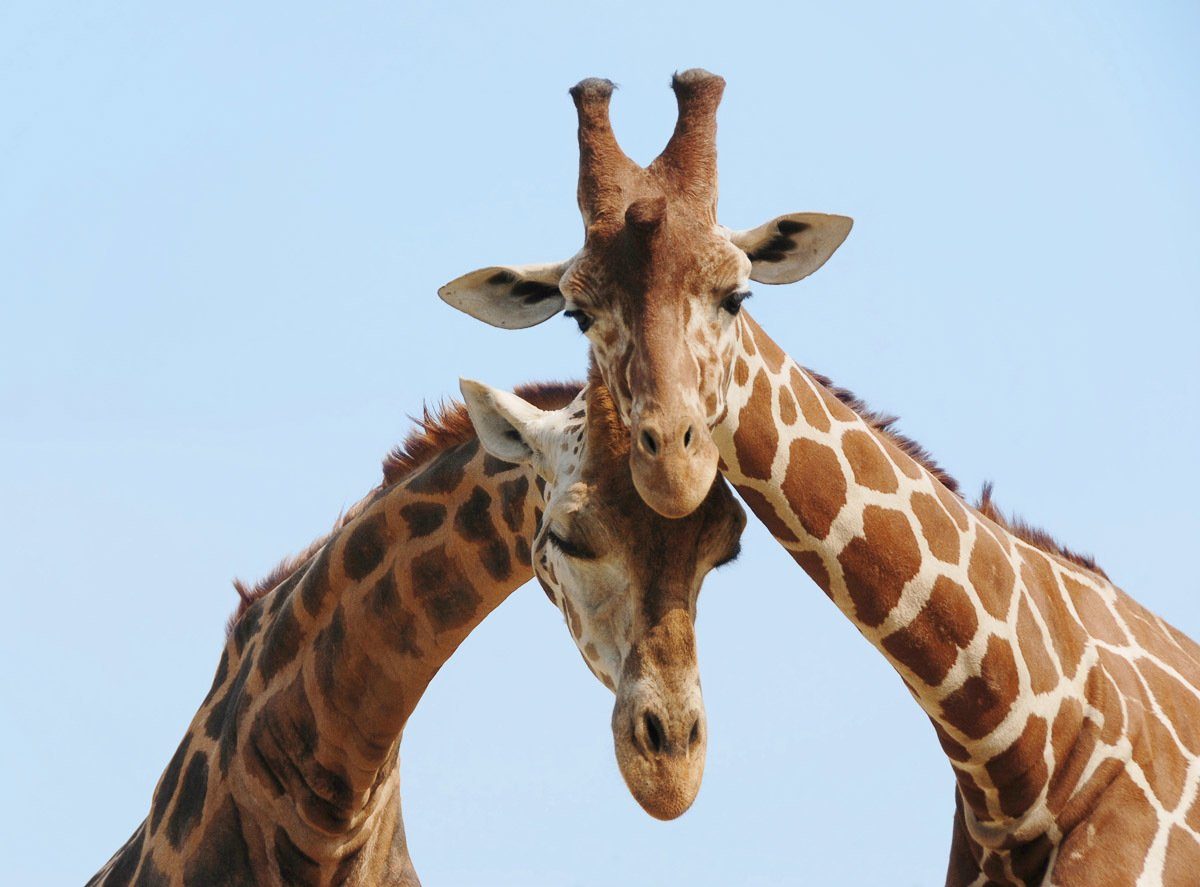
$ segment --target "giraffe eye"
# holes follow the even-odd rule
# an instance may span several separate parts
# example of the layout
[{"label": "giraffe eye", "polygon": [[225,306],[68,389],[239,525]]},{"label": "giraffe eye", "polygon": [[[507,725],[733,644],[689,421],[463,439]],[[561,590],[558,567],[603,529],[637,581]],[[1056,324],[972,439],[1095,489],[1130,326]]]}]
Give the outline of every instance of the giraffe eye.
[{"label": "giraffe eye", "polygon": [[721,303],[721,307],[731,315],[735,316],[739,313],[742,303],[753,294],[748,290],[735,292],[727,295]]},{"label": "giraffe eye", "polygon": [[580,332],[585,333],[590,329],[593,323],[593,318],[584,311],[578,309],[564,310],[564,316],[573,319],[577,322]]},{"label": "giraffe eye", "polygon": [[546,534],[547,541],[565,555],[576,559],[587,560],[595,559],[596,555],[586,547],[575,543],[559,535],[553,529],[547,529]]}]

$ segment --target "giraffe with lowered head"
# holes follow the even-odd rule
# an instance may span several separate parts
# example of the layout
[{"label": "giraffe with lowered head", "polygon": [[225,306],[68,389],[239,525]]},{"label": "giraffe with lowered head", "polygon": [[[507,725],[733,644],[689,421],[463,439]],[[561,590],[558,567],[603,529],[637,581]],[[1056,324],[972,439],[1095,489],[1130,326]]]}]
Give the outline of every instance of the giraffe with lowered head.
[{"label": "giraffe with lowered head", "polygon": [[683,814],[699,791],[707,740],[693,629],[698,588],[708,570],[735,557],[746,518],[724,483],[714,483],[699,510],[685,520],[666,520],[641,503],[628,469],[628,438],[600,381],[591,384],[531,386],[513,395],[464,381],[466,402],[431,417],[385,463],[383,484],[347,512],[337,529],[242,595],[212,686],[154,791],[149,815],[90,885],[417,885],[400,814],[398,750],[404,726],[435,673],[477,624],[535,573],[558,608],[590,670],[617,695],[612,726],[619,767],[632,793],[650,814],[666,820]]},{"label": "giraffe with lowered head", "polygon": [[717,223],[716,112],[725,81],[702,70],[690,70],[673,79],[680,116],[663,153],[644,169],[623,155],[607,119],[612,83],[587,79],[571,90],[579,115],[580,169],[578,195],[586,233],[583,249],[561,264],[487,268],[455,280],[439,292],[446,301],[497,327],[537,324],[565,307],[585,333],[631,438],[633,478],[644,500],[663,515],[688,514],[719,467],[777,540],[896,670],[929,718],[956,777],[956,802],[947,885],[1194,885],[1200,871],[1200,647],[1114,586],[1095,564],[1058,546],[1048,535],[1002,517],[987,490],[974,507],[961,500],[954,483],[922,450],[850,395],[792,361],[742,309],[750,282],[793,283],[818,269],[847,237],[852,222],[841,216],[789,214],[747,231],[731,231]]}]

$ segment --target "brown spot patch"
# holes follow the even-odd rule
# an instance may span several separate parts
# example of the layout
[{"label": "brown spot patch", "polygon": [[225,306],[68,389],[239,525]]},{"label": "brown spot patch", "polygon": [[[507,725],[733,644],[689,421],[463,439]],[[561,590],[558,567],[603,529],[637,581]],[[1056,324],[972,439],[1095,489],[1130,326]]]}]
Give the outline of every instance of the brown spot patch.
[{"label": "brown spot patch", "polygon": [[764,335],[758,339],[759,352],[764,364],[772,374],[777,374],[781,370],[786,356],[776,343],[769,336]]},{"label": "brown spot patch", "polygon": [[898,488],[897,478],[889,460],[884,454],[873,437],[865,431],[851,430],[842,437],[843,449],[859,484],[874,490],[886,493],[894,493]]},{"label": "brown spot patch", "polygon": [[1194,800],[1185,817],[1185,820],[1189,827],[1196,831],[1200,831],[1200,794],[1198,794]]},{"label": "brown spot patch", "polygon": [[1059,675],[1057,669],[1044,644],[1041,629],[1033,618],[1032,608],[1023,594],[1019,599],[1018,608],[1017,635],[1022,657],[1030,674],[1033,693],[1046,693],[1057,688],[1059,681]]},{"label": "brown spot patch", "polygon": [[1112,744],[1119,740],[1125,728],[1125,721],[1121,708],[1121,698],[1140,701],[1141,689],[1134,669],[1126,659],[1103,648],[1099,648],[1099,662],[1108,681],[1098,682],[1099,700],[1093,699],[1093,705],[1097,704],[1105,714],[1104,728],[1101,739],[1108,744]]},{"label": "brown spot patch", "polygon": [[325,597],[329,594],[331,587],[329,579],[329,561],[331,545],[326,544],[316,556],[306,570],[299,586],[299,596],[307,613],[314,617],[320,613]]},{"label": "brown spot patch", "polygon": [[988,761],[985,768],[998,791],[1000,810],[1010,817],[1018,817],[1027,811],[1037,799],[1046,780],[1047,772],[1044,756],[1048,725],[1045,719],[1036,715],[1030,715],[1020,736],[1007,749]]},{"label": "brown spot patch", "polygon": [[965,762],[970,760],[971,756],[967,749],[951,737],[941,724],[931,718],[930,721],[940,744],[944,752],[952,761]]},{"label": "brown spot patch", "polygon": [[239,811],[232,798],[226,797],[205,825],[204,830],[195,850],[186,860],[184,868],[184,884],[222,884],[234,887],[249,887],[257,882],[250,861],[249,850],[242,830]]},{"label": "brown spot patch", "polygon": [[735,359],[734,370],[734,381],[738,387],[744,387],[749,379],[749,367],[745,360],[740,356]]},{"label": "brown spot patch", "polygon": [[518,563],[525,567],[531,567],[532,564],[529,544],[524,536],[519,536],[515,539],[514,548],[514,555]]},{"label": "brown spot patch", "polygon": [[[1126,773],[1120,772],[1111,784],[1095,813],[1062,843],[1052,874],[1054,883],[1084,885],[1128,882],[1124,879],[1130,872],[1130,862],[1135,859],[1138,866],[1145,860],[1157,828],[1156,814],[1147,798]],[[1090,840],[1088,827],[1094,827],[1096,836],[1119,835],[1121,840]],[[1110,874],[1119,880],[1113,881]]]},{"label": "brown spot patch", "polygon": [[953,522],[944,509],[933,496],[919,492],[913,494],[910,501],[921,528],[922,534],[935,558],[949,564],[958,564],[960,557],[960,537]]},{"label": "brown spot patch", "polygon": [[180,743],[163,773],[154,794],[150,822],[150,831],[153,835],[157,831],[160,822],[175,794],[183,764],[190,746],[191,734],[187,733]]},{"label": "brown spot patch", "polygon": [[782,490],[804,528],[817,539],[824,539],[828,534],[833,522],[846,502],[847,488],[841,465],[832,449],[807,439],[796,439],[791,445],[786,473],[782,485]]},{"label": "brown spot patch", "polygon": [[1085,629],[1093,638],[1116,645],[1125,645],[1128,640],[1113,616],[1107,604],[1099,593],[1072,578],[1068,575],[1063,575],[1063,584]]},{"label": "brown spot patch", "polygon": [[778,407],[780,419],[782,423],[789,426],[793,425],[797,417],[797,409],[793,397],[786,386],[780,386],[777,391]]},{"label": "brown spot patch", "polygon": [[520,533],[523,522],[525,511],[525,506],[529,492],[529,482],[527,477],[523,475],[512,480],[501,483],[499,489],[502,519],[512,533]]},{"label": "brown spot patch", "polygon": [[444,545],[439,546],[414,558],[411,565],[412,588],[414,597],[422,607],[435,633],[462,627],[470,623],[482,600],[468,577],[448,554]]},{"label": "brown spot patch", "polygon": [[346,775],[325,766],[316,759],[318,736],[315,715],[300,675],[277,696],[278,704],[261,707],[252,724],[246,741],[245,760],[248,772],[266,786],[275,797],[287,793],[306,818],[318,828],[331,832],[343,829],[349,824],[355,811],[354,795]]},{"label": "brown spot patch", "polygon": [[1141,658],[1136,661],[1136,667],[1146,682],[1152,695],[1189,752],[1194,755],[1200,754],[1200,731],[1196,722],[1196,700],[1190,688],[1149,659]]},{"label": "brown spot patch", "polygon": [[433,495],[444,495],[453,491],[462,483],[467,466],[479,451],[479,441],[471,440],[465,443],[455,446],[436,457],[417,474],[407,481],[406,487],[412,492]]},{"label": "brown spot patch", "polygon": [[967,531],[969,524],[967,513],[962,502],[955,493],[942,484],[934,484],[934,491],[949,515],[960,531]]},{"label": "brown spot patch", "polygon": [[898,445],[893,440],[890,433],[881,436],[879,440],[895,466],[899,468],[903,474],[914,480],[920,479],[923,475],[922,465],[915,460]]},{"label": "brown spot patch", "polygon": [[415,539],[427,536],[434,532],[444,523],[447,513],[445,506],[439,503],[431,502],[415,502],[403,506],[400,510],[400,515],[408,526],[410,538]]},{"label": "brown spot patch", "polygon": [[1171,828],[1168,840],[1162,884],[1167,885],[1184,885],[1192,882],[1200,872],[1200,844],[1180,826],[1176,825]]},{"label": "brown spot patch", "polygon": [[1021,576],[1029,597],[1037,607],[1047,627],[1062,672],[1068,680],[1074,677],[1085,647],[1086,638],[1082,629],[1067,610],[1061,591],[1048,560],[1045,556],[1024,548],[1021,552]]},{"label": "brown spot patch", "polygon": [[363,516],[356,525],[349,529],[349,535],[342,553],[344,570],[349,579],[355,582],[365,579],[381,562],[387,549],[388,539],[386,520],[382,512]]},{"label": "brown spot patch", "polygon": [[863,536],[852,539],[838,555],[849,595],[855,605],[857,621],[872,627],[880,625],[896,605],[907,582],[917,574],[920,566],[920,552],[907,517],[901,512],[876,506],[867,506],[863,513]]},{"label": "brown spot patch", "polygon": [[581,639],[582,625],[577,612],[573,606],[569,596],[564,593],[562,602],[570,631],[573,636],[577,639]]},{"label": "brown spot patch", "polygon": [[970,556],[968,579],[985,608],[991,615],[999,619],[1005,619],[1011,605],[1015,588],[1015,573],[1004,551],[992,536],[980,523],[977,527],[975,543]]},{"label": "brown spot patch", "polygon": [[174,807],[166,822],[165,833],[172,848],[178,850],[187,837],[200,820],[207,794],[208,772],[208,756],[202,751],[196,751],[192,756],[184,772],[175,801]]},{"label": "brown spot patch", "polygon": [[822,386],[820,392],[821,397],[828,412],[836,421],[843,423],[858,423],[860,416],[826,387]]},{"label": "brown spot patch", "polygon": [[968,771],[953,767],[957,783],[964,800],[974,811],[987,811],[986,795]]},{"label": "brown spot patch", "polygon": [[[1100,729],[1094,720],[1086,719],[1080,727],[1069,719],[1078,714],[1078,709],[1068,709],[1064,707],[1056,718],[1052,734],[1056,765],[1048,786],[1047,804],[1051,812],[1057,815],[1069,801],[1096,748]],[[1071,731],[1077,731],[1071,739]]]},{"label": "brown spot patch", "polygon": [[261,652],[258,658],[258,668],[265,684],[296,658],[303,640],[303,636],[293,605],[283,608],[276,616],[266,633]]},{"label": "brown spot patch", "polygon": [[1143,769],[1151,789],[1165,808],[1171,810],[1177,805],[1181,797],[1187,770],[1187,761],[1162,721],[1153,712],[1146,710],[1141,736],[1134,739],[1133,758]]},{"label": "brown spot patch", "polygon": [[1200,650],[1193,641],[1183,635],[1179,636],[1179,646],[1175,642],[1175,638],[1164,629],[1155,616],[1127,595],[1118,590],[1116,594],[1116,607],[1137,642],[1142,648],[1182,674],[1200,677]]},{"label": "brown spot patch", "polygon": [[413,658],[423,657],[424,653],[417,641],[417,625],[415,616],[402,600],[393,573],[389,571],[383,574],[368,594],[365,601],[368,611],[379,623],[382,636],[395,652],[402,656]]},{"label": "brown spot patch", "polygon": [[956,661],[960,650],[968,646],[978,627],[978,621],[970,600],[961,586],[944,576],[939,576],[924,607],[909,624],[888,636],[883,642],[884,649],[928,685],[934,687],[940,685]]},{"label": "brown spot patch", "polygon": [[829,573],[820,554],[814,551],[791,551],[792,557],[827,596],[831,596],[831,587]]},{"label": "brown spot patch", "polygon": [[737,489],[739,494],[753,513],[758,517],[777,540],[786,543],[793,543],[799,540],[779,516],[774,507],[766,496],[755,489],[744,485],[737,485]]},{"label": "brown spot patch", "polygon": [[1015,661],[1012,650],[1008,643],[993,635],[989,638],[985,654],[981,663],[980,675],[968,678],[959,689],[950,694],[941,703],[943,714],[948,723],[970,739],[979,739],[991,733],[1002,721],[1015,701],[1019,687]]},{"label": "brown spot patch", "polygon": [[734,434],[734,444],[740,469],[745,476],[761,480],[770,480],[772,463],[779,443],[778,431],[770,412],[771,390],[766,375],[760,371],[755,375],[750,398],[739,413],[737,429]]},{"label": "brown spot patch", "polygon": [[492,497],[481,487],[476,486],[468,499],[457,511],[455,517],[455,528],[462,537],[475,546],[480,562],[491,577],[498,581],[506,579],[512,572],[511,558],[508,547],[500,537],[490,512]]},{"label": "brown spot patch", "polygon": [[790,389],[797,401],[806,423],[818,431],[826,432],[830,430],[831,424],[828,416],[822,404],[811,383],[803,377],[798,369],[792,368],[790,375]]}]

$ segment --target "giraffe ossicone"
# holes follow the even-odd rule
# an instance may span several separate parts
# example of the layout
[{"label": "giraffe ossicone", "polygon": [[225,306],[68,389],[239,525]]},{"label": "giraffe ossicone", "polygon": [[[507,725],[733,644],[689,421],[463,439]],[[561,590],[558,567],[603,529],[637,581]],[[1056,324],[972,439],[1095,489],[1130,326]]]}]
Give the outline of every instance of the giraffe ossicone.
[{"label": "giraffe ossicone", "polygon": [[[513,395],[465,385],[473,415],[488,418],[477,435],[465,406],[455,405],[431,417],[385,462],[384,482],[348,512],[336,529],[243,596],[209,692],[154,790],[149,815],[89,885],[418,884],[401,819],[398,756],[402,730],[432,678],[474,627],[537,571],[592,672],[618,695],[611,724],[620,769],[636,800],[656,818],[674,818],[689,808],[700,786],[707,736],[699,690],[693,622],[698,588],[709,570],[735,553],[745,516],[724,482],[714,485],[701,508],[685,521],[666,521],[640,502],[629,475],[627,435],[603,432],[621,427],[602,384],[530,386]],[[489,404],[500,402],[516,410],[500,429]],[[515,452],[508,431],[533,445]],[[525,732],[543,740],[544,724]],[[480,447],[480,434],[500,456]]]},{"label": "giraffe ossicone", "polygon": [[530,325],[565,307],[577,318],[632,437],[631,473],[644,500],[664,515],[684,514],[704,491],[709,463],[717,464],[776,539],[898,673],[928,716],[955,775],[955,807],[947,885],[1179,885],[1196,883],[1200,848],[1200,646],[1116,588],[1097,567],[1024,526],[1004,520],[987,495],[973,508],[958,496],[955,484],[918,446],[892,431],[892,422],[793,361],[742,309],[749,280],[787,284],[819,269],[850,231],[849,218],[812,214],[783,216],[750,231],[733,233],[717,223],[716,110],[725,81],[704,71],[691,71],[674,78],[680,117],[667,149],[645,170],[632,163],[617,146],[606,112],[611,89],[592,79],[571,91],[579,113],[579,202],[587,233],[582,251],[560,266],[544,266],[537,280],[524,280],[516,267],[465,275],[439,291],[444,300],[498,326]]}]

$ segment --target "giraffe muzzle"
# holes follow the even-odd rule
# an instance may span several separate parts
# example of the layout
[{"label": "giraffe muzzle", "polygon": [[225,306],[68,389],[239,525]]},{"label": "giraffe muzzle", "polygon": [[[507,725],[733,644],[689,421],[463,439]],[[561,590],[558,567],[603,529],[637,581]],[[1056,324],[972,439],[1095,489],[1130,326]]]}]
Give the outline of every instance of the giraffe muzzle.
[{"label": "giraffe muzzle", "polygon": [[664,821],[676,818],[688,810],[698,794],[704,772],[707,744],[707,727],[695,650],[694,628],[687,612],[675,609],[648,629],[632,649],[623,666],[611,723],[620,771],[636,801],[651,815]]},{"label": "giraffe muzzle", "polygon": [[630,462],[634,485],[645,503],[664,517],[679,518],[689,515],[704,501],[716,477],[718,454],[705,423],[697,416],[671,417],[651,414],[634,417],[631,430],[632,442]]}]

